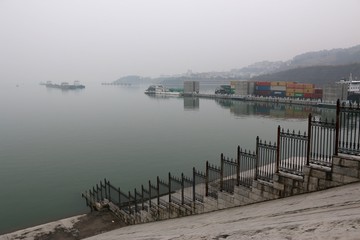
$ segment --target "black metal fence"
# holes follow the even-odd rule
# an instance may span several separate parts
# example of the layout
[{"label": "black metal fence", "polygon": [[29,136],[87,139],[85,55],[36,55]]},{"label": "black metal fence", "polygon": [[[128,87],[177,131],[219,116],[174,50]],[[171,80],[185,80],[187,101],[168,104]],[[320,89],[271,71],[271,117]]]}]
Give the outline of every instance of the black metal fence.
[{"label": "black metal fence", "polygon": [[257,155],[256,164],[255,179],[260,179],[265,181],[272,182],[273,176],[275,172],[277,156],[277,147],[275,143],[271,145],[271,142],[267,143],[265,140],[264,142],[257,137],[256,140],[256,157]]},{"label": "black metal fence", "polygon": [[337,103],[336,124],[337,137],[338,146],[337,153],[342,153],[354,155],[360,155],[360,104],[348,105],[340,105],[339,99]]},{"label": "black metal fence", "polygon": [[236,159],[225,157],[221,153],[220,166],[206,162],[205,173],[193,168],[193,175],[189,178],[183,174],[179,177],[174,176],[169,173],[168,179],[164,180],[157,177],[155,185],[149,181],[146,187],[142,185],[140,190],[135,189],[126,193],[115,187],[106,179],[81,195],[86,199],[86,204],[93,209],[96,204],[106,199],[110,201],[120,209],[129,214],[134,214],[142,210],[148,210],[159,213],[160,209],[166,209],[170,210],[171,206],[178,206],[186,211],[193,212],[195,204],[204,202],[205,197],[217,199],[219,191],[233,193],[236,186],[241,185],[250,188],[255,180],[272,182],[275,173],[284,172],[301,176],[305,165],[314,164],[331,167],[333,154],[343,153],[356,155],[360,154],[360,105],[341,105],[338,100],[336,108],[336,120],[326,120],[309,115],[307,134],[283,129],[279,126],[277,130],[277,141],[272,143],[260,140],[257,136],[255,151],[244,151],[238,146]]}]

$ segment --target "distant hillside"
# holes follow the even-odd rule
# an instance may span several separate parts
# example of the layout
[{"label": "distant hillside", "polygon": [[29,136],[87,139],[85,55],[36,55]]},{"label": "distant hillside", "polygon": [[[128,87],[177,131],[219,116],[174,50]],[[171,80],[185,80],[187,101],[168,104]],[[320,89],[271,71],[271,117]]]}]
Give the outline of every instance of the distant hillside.
[{"label": "distant hillside", "polygon": [[359,69],[360,59],[360,45],[343,49],[322,50],[314,52],[310,52],[298,55],[287,61],[261,61],[239,69],[232,69],[231,71],[215,72],[207,72],[193,73],[191,70],[186,73],[152,78],[133,75],[121,77],[115,83],[149,84],[151,83],[174,84],[183,84],[183,80],[189,80],[198,81],[202,83],[208,83],[215,84],[227,83],[232,80],[248,80],[248,79],[272,81],[287,81],[310,82],[320,85],[329,82],[333,82],[348,76],[351,71],[354,76],[360,77]]},{"label": "distant hillside", "polygon": [[130,76],[125,76],[120,78],[113,82],[114,83],[125,83],[138,84],[142,84],[152,82],[152,79],[147,77],[143,77],[135,75],[128,75]]},{"label": "distant hillside", "polygon": [[349,74],[352,73],[354,77],[360,77],[360,62],[355,64],[344,65],[336,66],[316,66],[297,68],[271,74],[268,74],[254,77],[250,80],[261,81],[289,81],[302,82],[313,83],[317,85],[317,86],[321,86],[328,83],[332,83],[338,81],[343,78],[348,78]]},{"label": "distant hillside", "polygon": [[290,63],[290,67],[318,66],[331,65],[345,65],[355,63],[360,63],[360,45],[358,45],[353,47],[345,49],[339,49],[325,50],[314,52],[310,52],[295,56]]},{"label": "distant hillside", "polygon": [[323,50],[314,52],[310,52],[298,55],[287,61],[278,61],[274,62],[268,61],[264,61],[255,63],[243,68],[231,70],[231,73],[240,76],[254,76],[278,72],[301,67],[320,66],[346,65],[356,63],[360,63],[360,45],[352,47],[343,49],[341,48],[329,50]]}]

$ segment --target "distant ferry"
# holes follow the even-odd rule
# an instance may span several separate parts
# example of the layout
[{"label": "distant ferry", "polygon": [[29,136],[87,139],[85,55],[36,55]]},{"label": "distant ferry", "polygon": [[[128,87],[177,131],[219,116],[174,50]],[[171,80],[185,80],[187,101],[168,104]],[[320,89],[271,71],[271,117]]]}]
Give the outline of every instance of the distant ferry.
[{"label": "distant ferry", "polygon": [[170,89],[167,88],[162,85],[150,85],[146,91],[145,89],[145,94],[165,95],[170,95],[179,96],[180,94],[180,92],[176,90]]},{"label": "distant ferry", "polygon": [[347,99],[351,101],[360,102],[360,79],[359,81],[356,77],[355,80],[352,75],[352,73],[351,72],[348,79],[342,79],[337,83],[341,84],[345,84],[347,85],[348,95]]},{"label": "distant ferry", "polygon": [[60,84],[54,84],[50,81],[47,81],[44,85],[49,88],[58,88],[64,90],[66,90],[81,89],[85,88],[85,86],[80,84],[80,82],[78,81],[74,81],[74,84],[70,84],[67,82],[63,82]]}]

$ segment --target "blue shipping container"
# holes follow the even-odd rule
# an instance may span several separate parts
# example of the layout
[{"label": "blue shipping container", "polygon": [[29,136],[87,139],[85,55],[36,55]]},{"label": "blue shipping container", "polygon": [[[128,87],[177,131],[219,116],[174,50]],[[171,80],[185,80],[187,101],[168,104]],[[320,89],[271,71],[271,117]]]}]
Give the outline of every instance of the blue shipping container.
[{"label": "blue shipping container", "polygon": [[270,94],[270,96],[275,97],[286,97],[286,91],[271,91]]},{"label": "blue shipping container", "polygon": [[258,91],[270,91],[270,87],[272,86],[257,86],[254,88]]}]

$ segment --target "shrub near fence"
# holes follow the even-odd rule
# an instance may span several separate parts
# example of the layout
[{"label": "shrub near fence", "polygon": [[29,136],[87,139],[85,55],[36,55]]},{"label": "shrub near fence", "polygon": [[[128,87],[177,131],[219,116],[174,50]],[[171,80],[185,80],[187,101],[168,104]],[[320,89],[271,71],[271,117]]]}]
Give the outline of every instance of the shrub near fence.
[{"label": "shrub near fence", "polygon": [[[206,169],[204,173],[193,168],[193,177],[186,177],[182,173],[180,179],[169,174],[167,182],[158,178],[156,184],[148,183],[148,189],[141,185],[141,193],[135,189],[133,192],[124,193],[114,186],[106,179],[91,189],[82,194],[91,210],[100,203],[109,201],[119,209],[118,213],[122,211],[129,215],[133,215],[143,210],[159,216],[152,219],[162,219],[159,215],[169,217],[173,216],[170,212],[177,206],[182,215],[196,214],[196,205],[203,203],[206,197],[217,199],[219,191],[234,192],[235,186],[244,186],[248,188],[252,187],[254,179],[272,183],[274,173],[281,172],[303,176],[303,166],[311,164],[326,166],[332,166],[332,156],[343,153],[356,155],[360,154],[360,106],[341,106],[338,100],[336,112],[336,121],[323,120],[309,115],[308,124],[308,133],[285,131],[279,127],[277,133],[277,144],[271,144],[256,138],[256,148],[254,152],[243,150],[238,146],[236,159],[232,159],[221,154],[220,167],[206,163]],[[169,211],[170,214],[164,214],[163,210]]]}]

